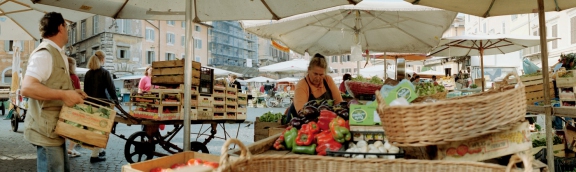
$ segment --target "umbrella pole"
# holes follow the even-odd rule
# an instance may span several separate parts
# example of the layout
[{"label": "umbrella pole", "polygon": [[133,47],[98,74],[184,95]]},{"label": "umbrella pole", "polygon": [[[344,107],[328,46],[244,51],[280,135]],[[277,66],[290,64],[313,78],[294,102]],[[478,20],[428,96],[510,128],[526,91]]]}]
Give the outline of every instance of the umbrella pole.
[{"label": "umbrella pole", "polygon": [[552,120],[551,112],[552,108],[550,104],[550,100],[549,75],[548,55],[546,37],[546,26],[543,0],[538,0],[539,29],[540,37],[541,54],[543,81],[544,97],[545,119],[546,142],[547,152],[547,162],[548,168],[550,172],[554,172],[555,170],[553,149]]},{"label": "umbrella pole", "polygon": [[190,135],[191,123],[190,119],[191,103],[190,105],[191,100],[192,62],[194,58],[192,58],[194,50],[193,48],[193,44],[192,40],[194,40],[193,35],[192,28],[193,24],[192,23],[193,15],[195,15],[194,11],[194,6],[192,1],[186,1],[186,5],[185,9],[186,13],[185,16],[186,26],[185,31],[186,29],[186,38],[185,57],[188,57],[183,61],[185,62],[184,69],[184,77],[185,75],[184,84],[184,110],[183,114],[184,116],[183,120],[184,130],[183,149],[186,151],[190,150]]},{"label": "umbrella pole", "polygon": [[484,92],[485,88],[485,81],[484,74],[483,59],[483,52],[484,50],[482,46],[482,41],[480,41],[480,49],[479,49],[481,61],[481,84],[482,92]]}]

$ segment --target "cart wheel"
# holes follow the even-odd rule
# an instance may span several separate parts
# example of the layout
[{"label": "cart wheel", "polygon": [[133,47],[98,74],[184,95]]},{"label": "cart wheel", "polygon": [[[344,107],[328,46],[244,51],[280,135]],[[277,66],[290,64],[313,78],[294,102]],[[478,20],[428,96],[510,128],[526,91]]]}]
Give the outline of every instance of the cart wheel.
[{"label": "cart wheel", "polygon": [[203,143],[194,141],[195,142],[191,142],[190,145],[191,151],[199,152],[209,154],[209,150],[207,148]]},{"label": "cart wheel", "polygon": [[19,123],[19,115],[14,109],[13,115],[12,113],[11,124],[12,130],[13,132],[17,132]]},{"label": "cart wheel", "polygon": [[[140,131],[131,135],[127,140],[125,145],[124,154],[127,161],[127,162],[131,163],[140,162],[144,160],[149,160],[153,158],[155,150],[155,143],[153,143],[152,137],[146,134],[148,133],[141,131]],[[137,159],[133,159],[135,155]],[[145,158],[143,160],[143,156],[144,154]]]}]

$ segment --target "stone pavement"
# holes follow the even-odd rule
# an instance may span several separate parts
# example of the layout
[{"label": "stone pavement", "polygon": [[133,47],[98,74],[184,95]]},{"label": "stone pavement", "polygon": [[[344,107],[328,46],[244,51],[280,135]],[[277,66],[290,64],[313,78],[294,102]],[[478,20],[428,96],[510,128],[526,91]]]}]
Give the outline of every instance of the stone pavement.
[{"label": "stone pavement", "polygon": [[[11,127],[10,120],[3,120],[4,116],[0,116],[0,171],[9,171],[13,172],[26,171],[36,171],[36,149],[29,143],[23,139],[23,123],[21,123],[17,133],[10,130]],[[124,157],[124,148],[126,141],[114,135],[110,135],[110,137],[106,151],[106,161],[97,163],[90,163],[89,159],[91,151],[88,149],[78,147],[75,149],[83,155],[75,158],[70,158],[71,168],[72,171],[96,171],[100,172],[111,171],[121,172],[122,166],[128,164]],[[226,130],[231,137],[235,137],[238,131],[238,137],[243,143],[248,144],[253,143],[253,126],[246,122],[241,124],[225,124]],[[260,108],[248,108],[248,117],[247,121],[254,121],[255,117],[259,116],[268,111],[272,110],[275,112],[283,112],[284,109]],[[118,134],[122,134],[127,138],[132,134],[140,130],[142,126],[129,126],[122,124],[118,124],[116,130]],[[210,154],[219,155],[221,147],[225,141],[221,139],[214,139],[207,144]],[[171,142],[181,147],[183,144],[183,129],[174,138]],[[192,133],[198,132],[202,126],[204,131],[210,125],[192,125],[191,130]],[[223,127],[219,127],[216,136],[224,137]],[[158,144],[155,151],[166,153]],[[166,126],[166,129],[161,133],[165,133],[173,128],[172,126]],[[190,140],[195,142],[197,135],[192,134]],[[201,136],[197,140],[202,142],[207,137]]]}]

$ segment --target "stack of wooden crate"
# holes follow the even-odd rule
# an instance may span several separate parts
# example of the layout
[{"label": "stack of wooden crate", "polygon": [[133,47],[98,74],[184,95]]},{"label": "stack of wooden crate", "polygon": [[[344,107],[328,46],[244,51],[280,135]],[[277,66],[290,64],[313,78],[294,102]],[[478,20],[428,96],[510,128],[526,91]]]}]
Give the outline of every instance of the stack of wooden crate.
[{"label": "stack of wooden crate", "polygon": [[[153,85],[176,84],[184,84],[184,60],[173,60],[171,61],[158,61],[152,63],[152,69],[153,67],[151,81]],[[200,74],[201,64],[198,62],[192,62],[192,86],[196,86],[200,85]]]},{"label": "stack of wooden crate", "polygon": [[229,87],[227,83],[226,92],[226,102],[225,100],[226,106],[226,112],[225,119],[229,119],[236,120],[238,104],[237,99],[237,88],[235,87]]},{"label": "stack of wooden crate", "polygon": [[571,76],[567,74],[568,77],[556,77],[556,85],[558,89],[558,93],[560,101],[560,105],[564,107],[576,107],[576,100],[575,96],[576,86],[576,77],[574,77],[575,72],[572,70],[568,71],[572,74]]},{"label": "stack of wooden crate", "polygon": [[237,120],[245,120],[247,116],[247,106],[248,108],[247,94],[243,93],[237,93],[237,104],[238,102],[237,111]]},{"label": "stack of wooden crate", "polygon": [[213,106],[214,108],[214,119],[226,119],[226,105],[225,101],[226,97],[226,87],[222,85],[217,85],[219,86],[214,86],[214,88],[212,96],[214,100]]},{"label": "stack of wooden crate", "polygon": [[[521,76],[521,79],[524,85],[525,85],[526,101],[528,105],[535,105],[536,102],[539,102],[544,100],[544,86],[543,79],[542,75],[538,75],[534,76]],[[554,86],[552,82],[552,80],[551,79],[549,83],[550,95],[554,95]]]}]

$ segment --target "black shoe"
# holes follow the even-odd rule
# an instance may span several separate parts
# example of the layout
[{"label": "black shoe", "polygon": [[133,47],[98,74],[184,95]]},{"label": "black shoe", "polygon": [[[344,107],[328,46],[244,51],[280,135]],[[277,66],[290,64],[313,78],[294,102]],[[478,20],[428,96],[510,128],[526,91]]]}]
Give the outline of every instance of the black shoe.
[{"label": "black shoe", "polygon": [[104,161],[107,159],[104,157],[91,157],[90,159],[90,163],[94,163]]},{"label": "black shoe", "polygon": [[99,152],[99,156],[105,156],[106,154],[107,153],[103,150],[104,151]]}]

